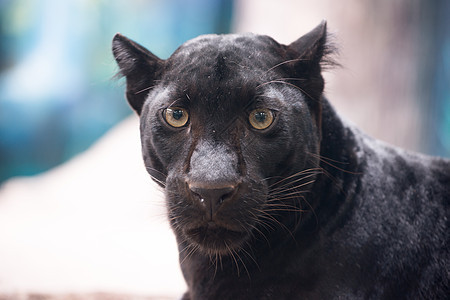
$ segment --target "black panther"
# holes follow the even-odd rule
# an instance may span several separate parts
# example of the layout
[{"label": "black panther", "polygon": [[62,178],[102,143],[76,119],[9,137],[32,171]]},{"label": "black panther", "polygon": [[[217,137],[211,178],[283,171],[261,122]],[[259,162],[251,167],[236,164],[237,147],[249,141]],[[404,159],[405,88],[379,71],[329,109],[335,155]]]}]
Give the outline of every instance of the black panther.
[{"label": "black panther", "polygon": [[333,50],[323,21],[319,26],[289,45],[281,45],[268,36],[249,34],[211,35],[200,36],[182,45],[166,60],[162,60],[138,44],[119,34],[113,39],[113,52],[122,76],[126,77],[126,96],[132,108],[139,114],[143,157],[148,174],[165,190],[168,217],[178,243],[180,264],[188,289],[182,299],[448,299],[450,270],[449,243],[450,161],[409,152],[373,139],[340,118],[323,94],[324,87],[323,70],[334,63]]}]

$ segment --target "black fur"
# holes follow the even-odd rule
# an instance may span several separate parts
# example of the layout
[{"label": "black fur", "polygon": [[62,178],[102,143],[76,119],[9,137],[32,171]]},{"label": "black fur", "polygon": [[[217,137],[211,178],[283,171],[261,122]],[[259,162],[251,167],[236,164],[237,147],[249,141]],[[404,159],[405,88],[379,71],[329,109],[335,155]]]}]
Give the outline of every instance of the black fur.
[{"label": "black fur", "polygon": [[[321,73],[324,63],[332,63],[331,50],[327,43],[326,23],[322,23],[311,32],[287,46],[279,44],[269,37],[249,34],[201,36],[184,44],[167,60],[161,60],[137,44],[120,35],[113,39],[113,52],[127,81],[127,99],[141,117],[142,149],[146,167],[151,176],[165,189],[169,220],[179,243],[180,263],[188,287],[183,299],[446,299],[449,294],[449,239],[450,161],[407,152],[374,140],[340,119],[323,95],[324,82]],[[249,112],[262,108],[271,110],[275,120],[267,129],[256,130],[249,124]],[[187,124],[177,128],[169,125],[164,118],[167,107],[190,113]]]}]

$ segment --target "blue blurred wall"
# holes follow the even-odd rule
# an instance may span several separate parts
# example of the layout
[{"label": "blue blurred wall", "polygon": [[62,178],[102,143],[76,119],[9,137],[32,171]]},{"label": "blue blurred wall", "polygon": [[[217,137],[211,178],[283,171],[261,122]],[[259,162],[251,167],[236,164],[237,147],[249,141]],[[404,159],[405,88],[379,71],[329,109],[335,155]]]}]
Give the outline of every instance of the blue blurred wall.
[{"label": "blue blurred wall", "polygon": [[423,137],[424,151],[430,154],[445,157],[450,157],[450,1],[446,0],[438,0],[430,1],[422,0],[420,8],[422,24],[422,42],[419,46],[424,54],[422,60],[418,62],[422,92],[421,98],[422,110],[425,120],[425,126],[424,130],[427,134]]},{"label": "blue blurred wall", "polygon": [[12,176],[36,174],[61,163],[84,150],[116,123],[132,113],[123,97],[124,91],[123,85],[112,79],[117,70],[110,48],[112,38],[117,31],[146,46],[159,57],[166,58],[183,42],[200,34],[229,32],[232,16],[233,0],[118,0],[114,1],[86,0],[0,0],[0,182]]}]

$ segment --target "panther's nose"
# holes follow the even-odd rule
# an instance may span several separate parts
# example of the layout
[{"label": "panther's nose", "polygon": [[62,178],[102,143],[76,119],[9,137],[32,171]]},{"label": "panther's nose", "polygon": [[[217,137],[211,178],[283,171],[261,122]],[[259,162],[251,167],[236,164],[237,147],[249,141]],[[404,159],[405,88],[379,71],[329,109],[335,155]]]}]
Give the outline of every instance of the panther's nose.
[{"label": "panther's nose", "polygon": [[216,187],[200,187],[195,185],[189,184],[190,189],[197,201],[206,208],[207,218],[212,221],[214,215],[223,203],[228,200],[232,198],[236,191],[236,187],[232,186]]}]

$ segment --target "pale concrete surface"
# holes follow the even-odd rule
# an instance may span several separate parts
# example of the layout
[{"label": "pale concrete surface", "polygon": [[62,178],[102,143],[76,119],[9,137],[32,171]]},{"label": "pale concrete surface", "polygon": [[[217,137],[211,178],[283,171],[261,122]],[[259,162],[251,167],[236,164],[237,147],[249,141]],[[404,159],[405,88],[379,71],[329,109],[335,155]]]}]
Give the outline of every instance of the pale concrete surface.
[{"label": "pale concrete surface", "polygon": [[47,293],[68,293],[111,292],[149,295],[172,296],[175,300],[186,288],[178,265],[177,246],[166,219],[164,203],[161,190],[153,184],[145,170],[141,157],[137,118],[133,116],[117,126],[88,151],[65,164],[41,175],[29,178],[17,178],[6,183],[0,190],[0,294],[36,292]]}]

